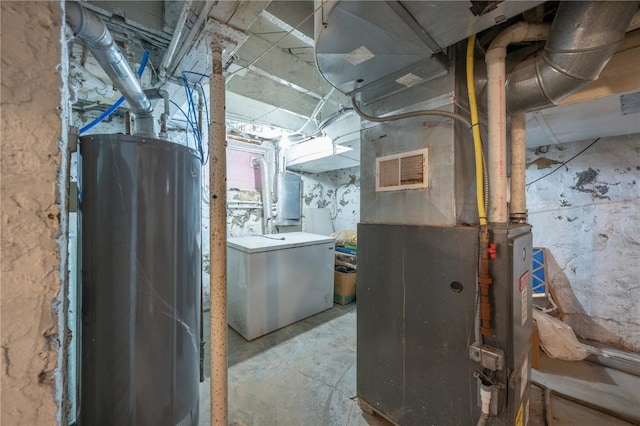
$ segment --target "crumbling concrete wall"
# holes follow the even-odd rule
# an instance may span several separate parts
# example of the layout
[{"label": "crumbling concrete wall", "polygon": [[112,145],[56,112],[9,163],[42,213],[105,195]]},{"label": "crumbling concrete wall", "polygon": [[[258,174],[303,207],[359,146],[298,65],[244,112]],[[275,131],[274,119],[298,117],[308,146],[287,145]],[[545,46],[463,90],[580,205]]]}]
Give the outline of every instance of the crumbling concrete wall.
[{"label": "crumbling concrete wall", "polygon": [[[528,152],[527,182],[534,182],[526,188],[530,222],[533,226],[534,245],[549,248],[569,280],[558,289],[559,303],[566,315],[564,320],[572,326],[579,337],[590,339],[640,352],[640,297],[638,277],[640,277],[640,134],[601,139],[581,154],[591,141],[554,146]],[[560,164],[578,155],[565,166]],[[557,171],[544,177],[559,166]]]},{"label": "crumbling concrete wall", "polygon": [[333,224],[335,230],[355,230],[360,217],[360,167],[343,169],[316,174],[302,174],[304,184],[303,207],[320,208],[326,208],[330,210]]},{"label": "crumbling concrete wall", "polygon": [[56,368],[59,354],[58,316],[52,307],[60,291],[60,252],[57,240],[61,232],[61,212],[59,208],[58,177],[61,161],[59,142],[61,134],[60,92],[61,80],[58,65],[61,59],[61,7],[59,2],[1,1],[2,45],[1,104],[2,147],[1,160],[1,267],[2,277],[1,308],[2,387],[0,424],[10,426],[23,425],[32,426],[56,424],[59,408],[56,396],[56,380],[61,380]]}]

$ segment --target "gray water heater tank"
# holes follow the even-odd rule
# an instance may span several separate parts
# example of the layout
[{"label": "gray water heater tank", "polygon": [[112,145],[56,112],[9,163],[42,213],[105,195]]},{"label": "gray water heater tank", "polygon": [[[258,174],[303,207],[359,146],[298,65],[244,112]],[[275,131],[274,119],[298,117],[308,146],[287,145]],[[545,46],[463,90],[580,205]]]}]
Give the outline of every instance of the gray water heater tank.
[{"label": "gray water heater tank", "polygon": [[81,167],[80,198],[81,205],[82,325],[80,397],[78,418],[80,426],[117,425],[196,425],[198,421],[199,386],[201,235],[200,162],[195,150],[167,141],[123,135],[91,135],[80,138]]}]

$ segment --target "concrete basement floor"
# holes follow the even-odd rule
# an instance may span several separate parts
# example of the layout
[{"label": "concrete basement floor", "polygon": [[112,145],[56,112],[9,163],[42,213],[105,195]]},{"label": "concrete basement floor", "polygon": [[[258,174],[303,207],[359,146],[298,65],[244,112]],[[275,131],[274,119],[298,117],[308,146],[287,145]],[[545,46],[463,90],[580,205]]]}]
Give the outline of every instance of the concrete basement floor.
[{"label": "concrete basement floor", "polygon": [[[359,425],[388,426],[386,421],[362,412],[356,400],[356,303],[346,306],[336,305],[331,309],[249,342],[229,327],[229,424],[239,426],[354,426]],[[530,426],[578,425],[583,426],[626,426],[632,424],[574,402],[540,386],[533,385]],[[205,382],[201,383],[200,426],[210,425],[209,357],[207,352],[205,363]],[[558,382],[565,382],[555,360],[546,359],[541,367],[553,370],[544,374],[548,384],[555,377]],[[638,386],[636,395],[640,395],[640,378],[633,376],[626,382],[631,391],[625,388],[620,391],[629,396],[625,401],[633,403],[633,389]],[[572,365],[587,364],[590,371],[594,369],[593,364],[583,362]],[[208,311],[205,315],[205,326],[209,320]],[[208,349],[208,326],[205,335]],[[597,397],[597,387],[592,387]],[[636,409],[640,411],[640,402]]]}]

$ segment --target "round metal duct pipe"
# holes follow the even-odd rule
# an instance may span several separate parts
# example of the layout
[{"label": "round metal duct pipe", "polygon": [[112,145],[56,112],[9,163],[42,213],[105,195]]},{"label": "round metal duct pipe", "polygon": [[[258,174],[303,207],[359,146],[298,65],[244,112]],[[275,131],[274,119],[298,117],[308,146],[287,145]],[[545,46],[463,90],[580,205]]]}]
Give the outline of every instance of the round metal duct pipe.
[{"label": "round metal duct pipe", "polygon": [[510,112],[527,111],[557,105],[560,101],[596,79],[617,49],[640,3],[636,1],[563,1],[558,8],[543,54],[519,64],[509,76],[507,88],[507,107]]},{"label": "round metal duct pipe", "polygon": [[136,135],[155,137],[153,111],[149,100],[143,91],[136,75],[129,66],[124,56],[114,41],[104,22],[95,14],[89,11],[76,2],[66,2],[66,21],[77,37],[81,39],[110,78],[115,86],[122,94],[129,104],[132,112],[136,118]]}]

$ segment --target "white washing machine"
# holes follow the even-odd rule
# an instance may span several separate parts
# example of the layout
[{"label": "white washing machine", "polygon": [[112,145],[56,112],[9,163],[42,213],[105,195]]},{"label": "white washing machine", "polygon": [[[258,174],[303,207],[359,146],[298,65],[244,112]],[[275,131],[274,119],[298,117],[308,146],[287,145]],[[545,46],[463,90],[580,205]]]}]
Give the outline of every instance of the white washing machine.
[{"label": "white washing machine", "polygon": [[228,264],[227,268],[228,306],[228,324],[246,339],[251,340],[325,310],[333,307],[334,249],[334,239],[326,236],[300,232],[229,238],[227,245]]}]

